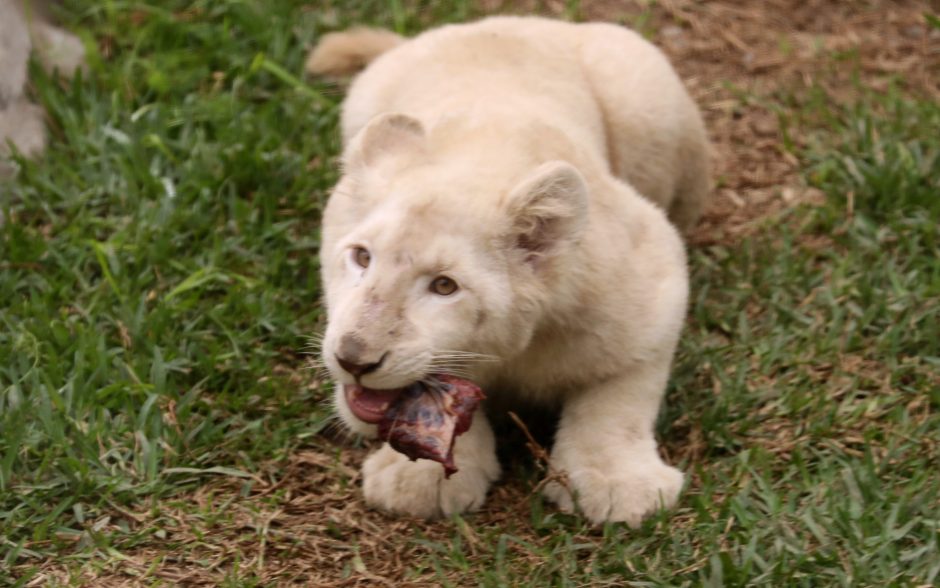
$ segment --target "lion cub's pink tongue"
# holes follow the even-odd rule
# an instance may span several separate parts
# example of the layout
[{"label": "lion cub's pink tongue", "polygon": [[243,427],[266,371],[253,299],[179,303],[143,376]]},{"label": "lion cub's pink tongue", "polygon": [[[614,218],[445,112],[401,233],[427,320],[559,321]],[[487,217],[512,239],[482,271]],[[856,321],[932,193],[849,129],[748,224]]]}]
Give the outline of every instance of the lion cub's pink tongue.
[{"label": "lion cub's pink tongue", "polygon": [[344,390],[348,407],[356,417],[367,423],[376,424],[383,420],[387,411],[401,393],[402,389],[377,390],[365,388],[358,385],[345,385]]},{"label": "lion cub's pink tongue", "polygon": [[437,375],[434,381],[417,383],[403,389],[386,411],[384,417],[378,424],[379,436],[388,441],[393,448],[413,460],[420,458],[428,459],[442,463],[447,478],[457,471],[453,457],[454,440],[470,428],[474,411],[485,396],[479,387],[470,381],[447,375]]}]

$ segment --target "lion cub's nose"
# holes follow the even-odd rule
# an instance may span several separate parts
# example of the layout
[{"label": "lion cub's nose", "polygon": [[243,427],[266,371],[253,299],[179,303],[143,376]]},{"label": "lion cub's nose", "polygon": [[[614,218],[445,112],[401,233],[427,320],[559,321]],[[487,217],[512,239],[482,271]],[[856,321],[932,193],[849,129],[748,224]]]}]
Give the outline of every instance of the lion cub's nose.
[{"label": "lion cub's nose", "polygon": [[346,335],[340,340],[339,352],[335,356],[337,361],[343,369],[358,379],[359,377],[375,371],[381,366],[387,354],[383,354],[377,362],[368,362],[363,359],[366,347],[363,341],[358,337],[354,335]]},{"label": "lion cub's nose", "polygon": [[386,354],[383,354],[379,361],[371,363],[355,363],[337,355],[336,358],[342,368],[357,378],[372,372],[379,368],[384,360]]}]

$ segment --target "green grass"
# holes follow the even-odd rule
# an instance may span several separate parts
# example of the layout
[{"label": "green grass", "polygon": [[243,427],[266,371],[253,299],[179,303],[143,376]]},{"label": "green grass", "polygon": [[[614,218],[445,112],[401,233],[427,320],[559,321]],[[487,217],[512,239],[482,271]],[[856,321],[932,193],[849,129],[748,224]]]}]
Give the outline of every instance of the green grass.
[{"label": "green grass", "polygon": [[309,388],[298,354],[318,325],[317,222],[323,196],[335,178],[335,111],[253,65],[257,54],[298,72],[306,44],[320,28],[312,13],[296,18],[300,2],[268,16],[249,3],[204,3],[190,21],[175,17],[168,2],[151,9],[116,3],[86,2],[76,12],[114,59],[92,52],[93,73],[62,88],[35,69],[37,92],[49,111],[55,144],[41,163],[25,163],[18,181],[4,188],[3,210],[8,219],[0,241],[0,411],[3,421],[0,442],[0,521],[8,564],[24,549],[48,554],[66,546],[56,535],[74,532],[106,503],[155,498],[193,481],[172,471],[177,466],[208,468],[221,464],[252,470],[256,461],[276,457],[304,434],[315,432],[323,419],[318,390]]},{"label": "green grass", "polygon": [[[277,476],[270,469],[300,447],[328,447],[318,435],[327,423],[326,391],[304,367],[302,349],[321,325],[317,261],[319,211],[336,176],[336,89],[298,80],[306,50],[321,32],[370,19],[404,32],[473,15],[469,1],[316,3],[220,0],[141,2],[68,1],[70,18],[86,32],[91,64],[90,74],[66,84],[33,68],[35,94],[48,110],[53,142],[43,161],[25,162],[18,178],[0,190],[0,358],[0,582],[27,579],[55,564],[75,574],[60,583],[81,585],[80,571],[119,565],[127,551],[160,542],[160,533],[110,526],[104,517],[126,511],[190,511],[207,535],[230,515],[226,506],[188,505],[184,496],[218,477]],[[796,127],[815,129],[800,156],[807,181],[827,194],[823,206],[792,208],[743,240],[692,251],[693,293],[690,314],[660,430],[672,454],[681,457],[692,481],[678,508],[633,531],[613,525],[596,532],[534,497],[511,517],[472,517],[431,527],[416,525],[398,539],[420,553],[403,577],[457,585],[806,585],[928,585],[940,581],[940,380],[940,135],[940,105],[892,91],[886,95],[861,93],[856,104],[839,108],[820,95],[789,103],[783,115]],[[260,575],[234,557],[224,572],[226,586],[260,585]],[[522,467],[523,484],[535,485],[537,472]]]}]

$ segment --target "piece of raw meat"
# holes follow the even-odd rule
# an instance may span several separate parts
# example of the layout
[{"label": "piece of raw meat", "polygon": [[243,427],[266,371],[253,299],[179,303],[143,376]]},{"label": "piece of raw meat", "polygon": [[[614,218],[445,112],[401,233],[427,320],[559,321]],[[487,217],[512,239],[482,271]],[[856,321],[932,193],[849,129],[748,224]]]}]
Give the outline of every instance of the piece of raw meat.
[{"label": "piece of raw meat", "polygon": [[474,411],[485,396],[479,387],[470,381],[447,375],[439,375],[430,380],[408,386],[388,409],[378,427],[379,436],[388,441],[393,448],[413,460],[420,458],[436,461],[442,464],[447,478],[457,471],[453,457],[454,440],[470,428]]}]

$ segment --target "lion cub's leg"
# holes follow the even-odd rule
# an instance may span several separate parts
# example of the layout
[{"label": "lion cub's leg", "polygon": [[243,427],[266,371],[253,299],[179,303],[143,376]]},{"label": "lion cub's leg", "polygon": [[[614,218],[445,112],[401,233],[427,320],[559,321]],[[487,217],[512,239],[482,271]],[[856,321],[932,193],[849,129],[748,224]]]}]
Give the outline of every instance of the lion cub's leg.
[{"label": "lion cub's leg", "polygon": [[662,507],[669,507],[674,504],[683,485],[683,473],[665,464],[658,455],[653,429],[668,374],[669,362],[663,361],[656,365],[645,365],[584,391],[565,404],[551,460],[554,468],[567,474],[569,489],[555,482],[546,486],[545,495],[565,510],[573,510],[575,502],[583,514],[594,523],[625,522],[634,527],[647,515]]},{"label": "lion cub's leg", "polygon": [[455,441],[454,456],[458,471],[446,480],[442,464],[424,459],[412,461],[386,444],[366,460],[363,466],[363,485],[366,502],[370,505],[391,512],[427,518],[434,518],[477,509],[482,505],[489,487],[500,476],[500,468],[496,455],[494,434],[481,409],[475,416],[470,429]]}]

